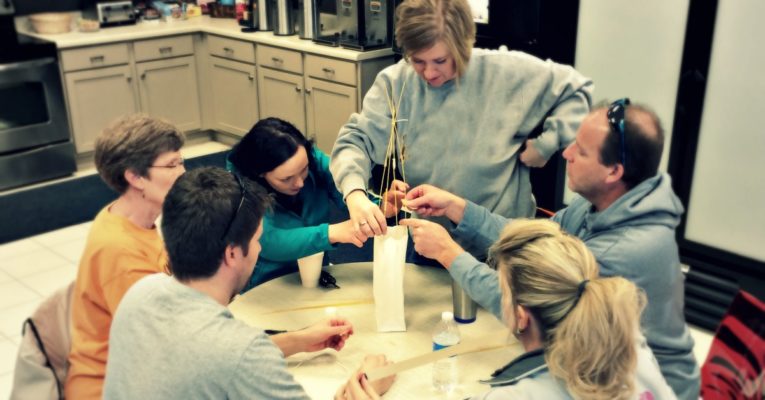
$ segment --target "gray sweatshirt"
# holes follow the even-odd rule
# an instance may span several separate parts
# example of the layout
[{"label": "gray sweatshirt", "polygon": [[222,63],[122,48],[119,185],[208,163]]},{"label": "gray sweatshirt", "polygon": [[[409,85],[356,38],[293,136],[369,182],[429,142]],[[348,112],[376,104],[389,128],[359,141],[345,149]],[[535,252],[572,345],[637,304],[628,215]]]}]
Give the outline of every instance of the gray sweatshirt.
[{"label": "gray sweatshirt", "polygon": [[283,354],[265,333],[233,318],[229,310],[206,295],[180,283],[173,277],[161,273],[144,277],[130,288],[119,305],[110,330],[109,353],[104,390],[104,399],[308,399],[302,388],[287,370]]},{"label": "gray sweatshirt", "polygon": [[[663,375],[680,399],[697,399],[700,391],[699,369],[692,351],[694,344],[683,316],[684,296],[684,277],[681,272],[677,245],[675,241],[675,229],[684,210],[672,189],[669,174],[659,174],[635,187],[602,212],[595,212],[591,204],[579,196],[570,205],[552,217],[567,231],[580,237],[597,258],[602,276],[621,276],[633,282],[647,293],[648,303],[642,318],[642,328],[649,344],[659,363]],[[474,300],[501,319],[501,295],[496,271],[464,252],[451,265],[450,272]],[[452,232],[456,235],[486,249],[499,237],[502,229],[509,220],[469,202],[462,221]]]},{"label": "gray sweatshirt", "polygon": [[544,120],[543,133],[533,142],[536,148],[545,159],[572,141],[583,117],[588,113],[591,100],[592,82],[570,67],[539,59],[521,52],[503,52],[474,49],[464,76],[433,89],[404,60],[382,71],[365,97],[361,113],[352,115],[340,132],[332,152],[330,168],[338,188],[346,197],[353,189],[366,189],[373,164],[383,164],[390,136],[391,118],[386,92],[398,103],[398,128],[404,143],[405,179],[412,187],[419,184],[430,183],[466,198],[500,215],[510,217],[534,215],[535,207],[530,185],[528,168],[518,161],[519,150],[532,130]]}]

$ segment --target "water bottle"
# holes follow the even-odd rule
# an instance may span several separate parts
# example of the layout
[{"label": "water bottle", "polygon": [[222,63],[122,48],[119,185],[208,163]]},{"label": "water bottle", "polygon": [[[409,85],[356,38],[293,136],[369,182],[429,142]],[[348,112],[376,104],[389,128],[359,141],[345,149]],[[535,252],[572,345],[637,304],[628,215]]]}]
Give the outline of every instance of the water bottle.
[{"label": "water bottle", "polygon": [[[441,392],[451,393],[456,388],[458,381],[457,361],[456,356],[447,358],[436,361],[433,365],[432,380],[434,387]],[[441,316],[441,320],[438,324],[433,333],[433,350],[435,351],[460,343],[460,334],[452,312],[444,311]]]}]

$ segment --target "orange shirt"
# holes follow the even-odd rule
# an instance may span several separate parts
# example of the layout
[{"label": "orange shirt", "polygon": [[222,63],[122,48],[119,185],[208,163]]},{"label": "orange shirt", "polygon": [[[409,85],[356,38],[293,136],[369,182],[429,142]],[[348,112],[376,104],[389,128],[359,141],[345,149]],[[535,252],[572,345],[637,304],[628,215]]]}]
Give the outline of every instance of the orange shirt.
[{"label": "orange shirt", "polygon": [[80,263],[74,291],[72,306],[72,346],[69,358],[70,366],[65,387],[65,397],[69,399],[101,399],[107,359],[109,332],[113,316],[125,292],[137,281],[145,276],[159,272],[166,272],[167,258],[163,243],[156,227],[151,229],[145,229],[135,225],[127,219],[109,212],[112,203],[99,212],[92,225]]}]

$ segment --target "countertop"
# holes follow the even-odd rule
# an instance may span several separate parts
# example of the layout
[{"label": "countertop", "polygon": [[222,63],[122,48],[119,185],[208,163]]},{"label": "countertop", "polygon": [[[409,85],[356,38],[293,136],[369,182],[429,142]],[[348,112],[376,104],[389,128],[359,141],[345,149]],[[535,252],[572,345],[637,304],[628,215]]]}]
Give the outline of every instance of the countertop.
[{"label": "countertop", "polygon": [[208,33],[265,45],[270,45],[325,56],[354,61],[368,60],[393,55],[392,49],[388,48],[362,52],[353,50],[316,44],[310,40],[300,39],[298,35],[284,36],[277,36],[270,32],[243,33],[236,20],[203,16],[168,22],[164,21],[140,22],[134,25],[103,28],[96,32],[80,32],[75,29],[68,33],[56,34],[42,34],[34,33],[30,28],[25,18],[17,18],[17,31],[30,36],[54,42],[59,50],[95,45],[155,38],[174,35],[200,33]]}]

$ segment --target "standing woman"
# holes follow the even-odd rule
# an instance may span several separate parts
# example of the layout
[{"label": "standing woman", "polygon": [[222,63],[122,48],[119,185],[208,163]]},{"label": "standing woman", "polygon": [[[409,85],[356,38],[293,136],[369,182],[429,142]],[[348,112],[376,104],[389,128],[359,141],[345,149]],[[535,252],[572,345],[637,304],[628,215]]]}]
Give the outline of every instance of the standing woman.
[{"label": "standing woman", "polygon": [[[403,48],[405,59],[381,72],[365,97],[361,113],[352,115],[340,132],[332,153],[331,169],[337,185],[346,199],[352,221],[367,236],[385,233],[385,219],[377,207],[368,200],[365,193],[373,164],[383,164],[392,120],[387,98],[396,100],[398,125],[403,141],[407,183],[413,186],[430,183],[455,193],[506,217],[525,217],[534,215],[535,204],[531,191],[528,167],[541,167],[552,154],[572,141],[581,120],[590,109],[592,82],[570,67],[539,59],[521,52],[499,52],[472,48],[475,41],[475,26],[467,0],[405,0],[396,10],[396,41]],[[531,131],[542,122],[544,130],[537,139],[527,140]]]},{"label": "standing woman", "polygon": [[[522,399],[550,399],[623,400],[676,399],[675,394],[663,378],[657,363],[640,330],[640,315],[646,301],[645,295],[632,282],[620,277],[599,278],[599,268],[593,255],[581,240],[568,234],[552,221],[517,219],[510,223],[490,250],[490,256],[495,262],[502,292],[502,306],[505,324],[527,351],[496,372],[485,382],[491,386],[490,390],[471,399],[477,400]],[[362,376],[349,382],[343,392],[347,398],[359,400],[378,397]]]},{"label": "standing woman", "polygon": [[[320,252],[333,250],[338,243],[351,243],[360,248],[368,237],[355,230],[350,220],[334,224],[328,224],[332,208],[346,209],[342,197],[336,188],[328,168],[329,158],[290,123],[277,118],[266,118],[256,123],[247,134],[232,150],[228,157],[227,168],[259,183],[275,197],[274,207],[263,218],[262,250],[251,278],[245,291],[266,281],[297,271],[297,259]],[[406,187],[397,182],[398,191],[394,192],[399,199],[403,197]],[[391,204],[389,214],[396,212]]]},{"label": "standing woman", "polygon": [[185,172],[184,163],[180,150],[184,142],[184,135],[172,124],[143,115],[131,115],[121,119],[107,129],[98,137],[95,147],[95,163],[102,180],[120,195],[117,200],[103,208],[94,219],[79,266],[72,301],[72,340],[69,358],[70,365],[65,386],[65,397],[71,399],[101,399],[107,361],[109,332],[113,316],[125,292],[142,277],[159,272],[166,272],[167,256],[155,222],[160,214],[165,197],[176,179]]}]

